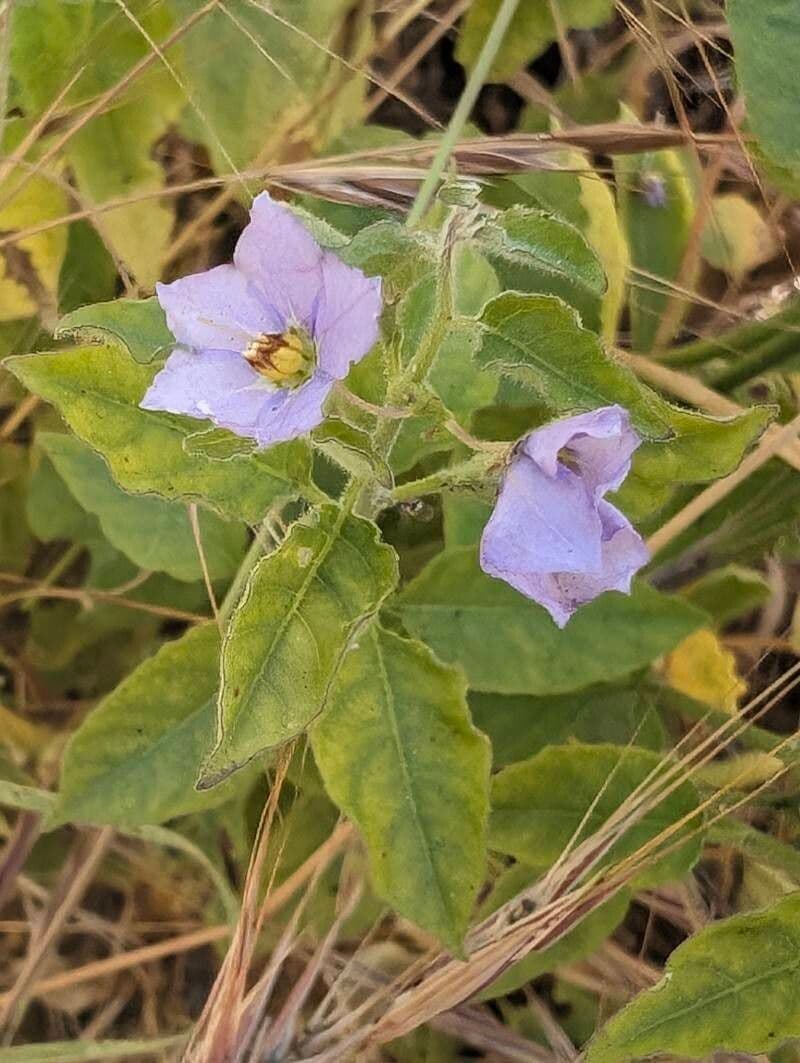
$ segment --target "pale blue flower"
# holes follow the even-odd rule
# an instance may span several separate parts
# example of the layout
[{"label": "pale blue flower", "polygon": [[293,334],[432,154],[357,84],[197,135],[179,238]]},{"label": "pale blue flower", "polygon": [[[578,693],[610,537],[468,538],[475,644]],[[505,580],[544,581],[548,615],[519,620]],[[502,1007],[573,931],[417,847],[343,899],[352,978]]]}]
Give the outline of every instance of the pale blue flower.
[{"label": "pale blue flower", "polygon": [[376,342],[382,303],[380,278],[369,278],[319,246],[294,213],[262,192],[252,204],[251,219],[236,245],[233,262],[156,287],[158,297],[178,344],[141,402],[142,407],[211,420],[214,424],[267,446],[305,434],[323,420],[323,403],[336,381],[345,377],[351,364],[363,358]]},{"label": "pale blue flower", "polygon": [[576,609],[609,589],[629,593],[632,577],[648,561],[647,547],[625,516],[603,497],[619,487],[629,473],[632,455],[640,442],[626,410],[616,405],[555,421],[532,432],[517,446],[503,479],[497,502],[481,540],[481,565],[485,572],[506,582],[547,609],[557,625],[563,628]]}]

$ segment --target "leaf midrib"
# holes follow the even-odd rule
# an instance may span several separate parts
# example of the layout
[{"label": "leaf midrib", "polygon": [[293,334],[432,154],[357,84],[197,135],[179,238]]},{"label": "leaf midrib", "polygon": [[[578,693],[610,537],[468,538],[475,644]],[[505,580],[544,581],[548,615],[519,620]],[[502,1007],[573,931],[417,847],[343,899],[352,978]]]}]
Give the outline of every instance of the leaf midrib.
[{"label": "leaf midrib", "polygon": [[[283,616],[264,655],[260,666],[248,684],[244,695],[239,702],[239,709],[233,719],[226,722],[234,726],[252,702],[256,685],[262,682],[267,668],[279,643],[304,601],[311,583],[316,577],[318,571],[330,553],[348,516],[347,510],[339,509],[336,520],[330,532],[323,532],[320,527],[315,530],[325,535],[325,541],[316,558],[308,567],[308,572],[294,596],[290,607]],[[219,703],[219,717],[221,728],[225,721],[223,715],[223,693],[227,686],[224,667],[227,646],[235,639],[234,622],[228,627],[221,657],[223,664]],[[254,577],[250,582],[247,594],[237,610],[237,614],[248,604],[255,582]],[[288,547],[291,539],[287,539],[284,545]],[[222,747],[224,737],[218,747]],[[271,558],[266,558],[267,565]]]},{"label": "leaf midrib", "polygon": [[[622,1040],[623,1044],[628,1043],[666,1025],[674,1022],[676,1018],[681,1018],[730,996],[737,996],[751,987],[800,969],[800,955],[795,959],[778,967],[757,975],[738,983],[734,986],[721,989],[717,993],[698,999],[693,1003],[677,1010],[671,1011],[669,1016],[663,1017],[642,1026],[632,1034]],[[676,972],[674,968],[667,970],[668,975],[674,976]]]},{"label": "leaf midrib", "polygon": [[416,791],[409,768],[401,738],[395,706],[395,699],[386,669],[379,631],[374,634],[384,699],[385,715],[389,724],[389,728],[395,747],[402,777],[411,800],[414,824],[421,841],[426,863],[435,885],[440,909],[449,923],[454,923],[453,912],[449,909],[439,873],[434,862],[429,838],[419,812]]}]

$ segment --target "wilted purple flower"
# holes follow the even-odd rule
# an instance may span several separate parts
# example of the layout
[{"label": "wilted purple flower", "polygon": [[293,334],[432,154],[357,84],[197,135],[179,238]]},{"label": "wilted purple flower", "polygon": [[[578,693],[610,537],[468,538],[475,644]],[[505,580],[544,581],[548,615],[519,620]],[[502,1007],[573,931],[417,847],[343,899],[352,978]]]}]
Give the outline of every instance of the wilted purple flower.
[{"label": "wilted purple flower", "polygon": [[362,359],[376,341],[382,303],[380,278],[369,278],[320,246],[292,212],[263,193],[252,202],[251,219],[236,245],[233,262],[156,287],[158,298],[165,311],[169,328],[179,343],[143,398],[142,407],[211,420],[214,424],[267,446],[305,434],[322,421],[324,401],[336,380],[345,377],[351,364]]},{"label": "wilted purple flower", "polygon": [[609,589],[629,593],[632,575],[648,561],[648,552],[639,534],[616,508],[604,499],[606,492],[618,489],[630,470],[631,457],[641,440],[632,428],[627,411],[616,405],[556,421],[528,434],[517,448],[507,469],[496,505],[481,540],[481,566],[487,573],[505,581],[546,608],[559,628],[564,626],[575,610]]}]

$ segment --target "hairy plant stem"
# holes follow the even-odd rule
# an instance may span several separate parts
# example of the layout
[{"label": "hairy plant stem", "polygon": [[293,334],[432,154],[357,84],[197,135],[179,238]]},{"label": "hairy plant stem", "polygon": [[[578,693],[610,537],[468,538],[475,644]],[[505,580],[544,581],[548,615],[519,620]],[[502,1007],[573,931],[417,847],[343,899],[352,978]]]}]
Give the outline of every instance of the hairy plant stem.
[{"label": "hairy plant stem", "polygon": [[[385,406],[391,409],[407,405],[409,393],[414,392],[424,381],[431,369],[452,322],[454,302],[452,278],[452,253],[454,244],[453,221],[452,215],[442,231],[442,264],[437,277],[437,292],[432,319],[416,353],[409,362],[388,385]],[[375,451],[388,463],[404,421],[385,416],[380,419],[373,438]],[[380,491],[374,483],[362,483],[353,511],[373,519],[383,506]]]},{"label": "hairy plant stem", "polygon": [[430,168],[418,192],[407,219],[407,225],[412,226],[417,224],[429,206],[454,147],[470,115],[519,4],[520,0],[502,0],[501,4],[489,33],[446,130]]}]

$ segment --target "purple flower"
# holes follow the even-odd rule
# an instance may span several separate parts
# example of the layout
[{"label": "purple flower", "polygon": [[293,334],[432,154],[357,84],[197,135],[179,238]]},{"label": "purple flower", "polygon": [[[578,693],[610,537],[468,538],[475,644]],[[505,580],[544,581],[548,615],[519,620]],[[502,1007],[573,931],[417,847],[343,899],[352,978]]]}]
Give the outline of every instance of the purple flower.
[{"label": "purple flower", "polygon": [[236,245],[233,262],[156,287],[177,345],[141,402],[142,407],[211,420],[214,424],[267,446],[305,434],[323,420],[323,403],[336,380],[345,378],[351,364],[362,359],[376,342],[382,303],[380,278],[369,278],[320,247],[301,222],[288,210],[263,193],[252,202],[251,219]]},{"label": "purple flower", "polygon": [[630,470],[631,457],[641,440],[632,428],[627,411],[616,405],[556,421],[530,433],[518,446],[507,468],[496,505],[481,540],[481,566],[485,572],[506,582],[547,609],[557,625],[563,628],[575,610],[609,589],[629,593],[632,575],[648,561],[648,550],[638,533],[618,510],[604,499],[606,492],[618,489]]}]

